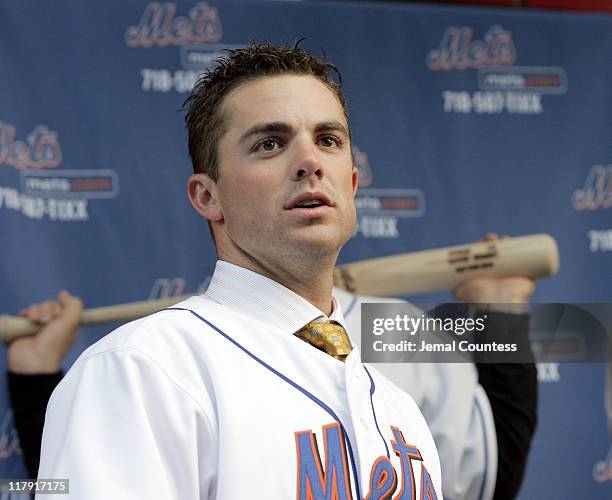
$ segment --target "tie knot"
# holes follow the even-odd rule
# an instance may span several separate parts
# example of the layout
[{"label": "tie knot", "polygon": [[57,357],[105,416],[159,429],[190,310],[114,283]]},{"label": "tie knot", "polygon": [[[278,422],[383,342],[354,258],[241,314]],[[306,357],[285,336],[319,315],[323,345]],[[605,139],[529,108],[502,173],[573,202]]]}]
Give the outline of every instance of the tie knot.
[{"label": "tie knot", "polygon": [[344,328],[336,322],[321,322],[315,321],[307,324],[294,334],[298,337],[339,360],[344,361],[346,357],[350,352],[352,348],[348,335]]}]

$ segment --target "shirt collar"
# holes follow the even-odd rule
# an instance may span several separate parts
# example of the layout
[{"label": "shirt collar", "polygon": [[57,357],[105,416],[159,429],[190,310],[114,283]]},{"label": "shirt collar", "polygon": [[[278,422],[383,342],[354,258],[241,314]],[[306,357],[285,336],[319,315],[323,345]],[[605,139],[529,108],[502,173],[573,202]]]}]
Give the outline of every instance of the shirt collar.
[{"label": "shirt collar", "polygon": [[[254,317],[291,333],[295,332],[309,322],[319,318],[327,318],[319,309],[297,294],[284,286],[264,276],[229,262],[218,260],[209,286],[205,294],[209,298],[234,310]],[[346,329],[345,321],[338,301],[332,297],[333,303],[333,312],[328,318],[337,322]]]}]

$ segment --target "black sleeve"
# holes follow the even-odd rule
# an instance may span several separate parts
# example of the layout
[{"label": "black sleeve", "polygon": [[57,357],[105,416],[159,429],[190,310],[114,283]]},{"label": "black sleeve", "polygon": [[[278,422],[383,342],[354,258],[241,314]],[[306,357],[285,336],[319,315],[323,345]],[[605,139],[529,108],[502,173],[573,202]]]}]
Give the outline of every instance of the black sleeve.
[{"label": "black sleeve", "polygon": [[9,391],[14,415],[15,425],[20,441],[25,463],[31,478],[36,478],[39,465],[42,435],[46,408],[52,392],[63,377],[62,373],[25,375],[8,372],[7,375]]},{"label": "black sleeve", "polygon": [[516,342],[521,352],[531,353],[531,363],[480,363],[476,360],[479,382],[486,392],[492,408],[498,444],[498,468],[494,496],[494,500],[508,500],[517,497],[523,479],[531,442],[537,423],[537,373],[528,339],[529,315],[508,314],[488,311],[487,329],[495,333],[495,340],[502,342]]}]

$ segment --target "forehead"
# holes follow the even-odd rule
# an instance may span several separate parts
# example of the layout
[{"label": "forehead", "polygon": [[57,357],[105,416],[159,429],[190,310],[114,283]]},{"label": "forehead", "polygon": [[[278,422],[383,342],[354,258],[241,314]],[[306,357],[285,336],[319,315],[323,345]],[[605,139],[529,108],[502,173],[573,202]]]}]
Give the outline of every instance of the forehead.
[{"label": "forehead", "polygon": [[256,123],[277,122],[284,122],[296,127],[304,125],[313,126],[318,123],[336,120],[348,127],[342,106],[334,92],[318,79],[312,76],[304,75],[276,75],[259,78],[241,85],[230,92],[223,102],[222,111],[228,127],[227,132],[239,132],[250,127]]}]

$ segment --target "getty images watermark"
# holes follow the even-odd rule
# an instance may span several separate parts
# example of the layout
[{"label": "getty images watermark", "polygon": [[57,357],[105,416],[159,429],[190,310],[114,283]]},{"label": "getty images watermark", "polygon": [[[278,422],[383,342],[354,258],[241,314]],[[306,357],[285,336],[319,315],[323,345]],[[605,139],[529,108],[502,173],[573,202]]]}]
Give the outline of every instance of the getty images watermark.
[{"label": "getty images watermark", "polygon": [[373,303],[361,305],[362,356],[365,362],[471,362],[502,363],[551,362],[602,362],[608,360],[608,347],[612,333],[612,304],[572,304],[564,303],[536,304],[528,306],[513,304],[443,304]]}]

